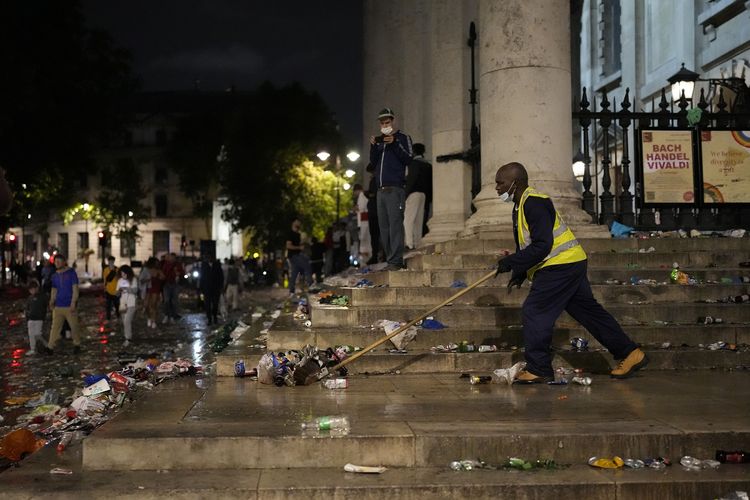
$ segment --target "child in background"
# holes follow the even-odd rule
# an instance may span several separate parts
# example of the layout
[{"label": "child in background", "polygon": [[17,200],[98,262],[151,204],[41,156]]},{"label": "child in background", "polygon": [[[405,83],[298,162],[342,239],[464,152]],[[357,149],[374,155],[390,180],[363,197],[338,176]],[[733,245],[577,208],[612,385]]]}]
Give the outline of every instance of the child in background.
[{"label": "child in background", "polygon": [[37,343],[41,343],[42,347],[41,351],[46,352],[48,348],[47,344],[42,335],[43,325],[47,313],[48,299],[40,290],[39,283],[35,280],[31,280],[28,286],[29,296],[26,306],[26,315],[30,348],[25,355],[35,355]]},{"label": "child in background", "polygon": [[120,308],[124,315],[123,324],[125,340],[123,344],[124,347],[129,346],[132,339],[132,324],[136,309],[136,300],[138,293],[138,282],[131,267],[127,265],[124,265],[119,268],[120,277],[117,283],[117,290],[120,301]]}]

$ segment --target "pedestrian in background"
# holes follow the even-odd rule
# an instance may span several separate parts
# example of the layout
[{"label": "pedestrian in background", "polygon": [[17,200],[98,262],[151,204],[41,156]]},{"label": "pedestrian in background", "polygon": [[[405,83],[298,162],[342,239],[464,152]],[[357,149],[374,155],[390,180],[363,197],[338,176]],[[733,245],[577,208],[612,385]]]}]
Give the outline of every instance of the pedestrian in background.
[{"label": "pedestrian in background", "polygon": [[370,180],[367,191],[364,192],[367,198],[368,226],[370,235],[371,255],[370,259],[366,262],[368,265],[380,262],[380,257],[381,251],[379,222],[377,210],[377,180],[374,174],[374,166],[369,162],[366,168],[366,172],[370,174]]},{"label": "pedestrian in background", "polygon": [[38,282],[32,279],[28,285],[29,297],[27,301],[25,313],[27,324],[28,335],[30,348],[25,355],[32,355],[36,354],[36,348],[38,344],[42,344],[41,352],[49,352],[47,343],[43,337],[43,325],[46,317],[48,301],[46,296],[41,290]]},{"label": "pedestrian in background", "polygon": [[179,300],[178,293],[178,286],[179,280],[183,273],[182,265],[177,261],[177,257],[175,253],[167,253],[162,266],[163,280],[164,278],[163,289],[164,310],[165,316],[163,322],[172,322],[181,318],[178,312],[178,304]]},{"label": "pedestrian in background", "polygon": [[201,268],[200,275],[200,289],[204,299],[204,304],[208,325],[218,323],[219,303],[223,287],[224,278],[220,261],[216,259],[204,258]]},{"label": "pedestrian in background", "polygon": [[292,222],[291,228],[288,234],[286,241],[287,259],[289,263],[289,283],[288,283],[290,295],[294,295],[296,290],[296,283],[298,275],[302,274],[304,276],[305,284],[308,288],[312,283],[312,270],[309,257],[303,252],[304,248],[301,238],[301,221],[296,217]]},{"label": "pedestrian in background", "polygon": [[414,156],[408,166],[406,180],[406,200],[404,217],[405,249],[410,250],[420,247],[423,234],[424,223],[428,200],[431,200],[432,184],[432,165],[424,160],[425,145],[416,142],[413,146]]},{"label": "pedestrian in background", "polygon": [[55,254],[54,261],[56,272],[51,278],[52,293],[50,297],[49,308],[52,312],[52,324],[49,338],[48,347],[51,354],[57,345],[63,326],[66,321],[70,326],[74,344],[73,354],[80,353],[80,328],[76,309],[79,295],[79,282],[76,272],[67,265],[66,257],[62,254]]},{"label": "pedestrian in background", "polygon": [[228,310],[233,311],[238,309],[238,302],[241,282],[240,277],[240,270],[235,261],[232,257],[228,262],[225,275],[225,284],[224,291]]},{"label": "pedestrian in background", "polygon": [[106,319],[110,321],[112,310],[114,310],[115,318],[119,318],[119,298],[117,290],[117,284],[119,277],[119,273],[118,269],[115,265],[115,257],[111,255],[107,257],[108,264],[103,269],[102,277],[103,276],[105,290],[106,308]]},{"label": "pedestrian in background", "polygon": [[164,276],[159,261],[154,257],[150,257],[146,263],[150,275],[149,286],[146,297],[146,304],[147,326],[153,329],[157,328],[156,327],[160,306],[162,299],[162,292],[164,280]]},{"label": "pedestrian in background", "polygon": [[117,290],[121,306],[121,310],[124,314],[123,319],[123,328],[125,340],[122,346],[128,347],[133,337],[132,326],[136,310],[138,291],[138,282],[131,267],[127,265],[123,265],[120,269],[120,277],[117,283]]},{"label": "pedestrian in background", "polygon": [[381,135],[370,137],[370,163],[375,164],[378,192],[377,196],[378,218],[380,229],[380,237],[385,252],[388,265],[385,270],[399,270],[404,268],[403,254],[404,250],[404,235],[405,177],[407,165],[411,162],[413,154],[411,138],[401,131],[395,128],[395,115],[391,109],[385,107],[378,115]]},{"label": "pedestrian in background", "polygon": [[312,237],[310,250],[311,254],[310,257],[311,269],[317,283],[321,283],[323,279],[323,268],[325,260],[326,247],[324,243],[320,242],[316,237]]}]

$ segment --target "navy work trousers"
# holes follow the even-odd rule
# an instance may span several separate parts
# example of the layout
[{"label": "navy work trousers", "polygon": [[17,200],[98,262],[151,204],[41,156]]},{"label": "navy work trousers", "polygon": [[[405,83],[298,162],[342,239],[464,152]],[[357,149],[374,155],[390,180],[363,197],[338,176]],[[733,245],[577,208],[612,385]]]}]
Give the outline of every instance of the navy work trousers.
[{"label": "navy work trousers", "polygon": [[571,264],[555,265],[543,268],[535,273],[530,292],[522,307],[523,323],[523,334],[525,346],[526,369],[537,376],[553,377],[551,345],[554,324],[562,312],[566,311],[618,360],[627,357],[637,346],[625,333],[615,319],[594,299],[587,275],[587,260]]}]

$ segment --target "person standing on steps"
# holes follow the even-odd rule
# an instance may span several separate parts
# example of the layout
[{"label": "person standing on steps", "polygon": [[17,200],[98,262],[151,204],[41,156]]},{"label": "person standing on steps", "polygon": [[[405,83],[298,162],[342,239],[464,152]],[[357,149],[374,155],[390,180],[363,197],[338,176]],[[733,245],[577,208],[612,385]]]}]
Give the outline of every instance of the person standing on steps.
[{"label": "person standing on steps", "polygon": [[381,135],[370,137],[370,163],[375,166],[375,174],[377,186],[377,209],[381,243],[384,249],[388,265],[384,270],[398,270],[404,268],[403,254],[404,250],[404,211],[406,195],[404,187],[405,183],[406,167],[411,162],[413,155],[411,138],[401,131],[395,128],[395,115],[391,109],[385,108],[378,114]]},{"label": "person standing on steps", "polygon": [[404,219],[405,245],[407,250],[412,250],[420,247],[422,238],[426,210],[431,199],[432,187],[432,165],[424,159],[425,145],[416,142],[413,146],[414,157],[407,169],[406,182],[406,197]]},{"label": "person standing on steps", "polygon": [[502,201],[514,203],[513,222],[516,252],[499,260],[496,276],[501,273],[512,272],[508,285],[509,292],[513,287],[519,288],[527,277],[531,283],[531,289],[522,307],[526,368],[518,374],[515,383],[530,384],[553,380],[551,344],[554,324],[562,312],[566,311],[577,321],[620,362],[610,373],[613,378],[628,378],[648,363],[648,357],[625,333],[619,324],[594,298],[587,276],[587,256],[571,230],[565,223],[548,196],[529,187],[527,170],[520,163],[512,162],[499,168],[495,178],[496,190]]}]

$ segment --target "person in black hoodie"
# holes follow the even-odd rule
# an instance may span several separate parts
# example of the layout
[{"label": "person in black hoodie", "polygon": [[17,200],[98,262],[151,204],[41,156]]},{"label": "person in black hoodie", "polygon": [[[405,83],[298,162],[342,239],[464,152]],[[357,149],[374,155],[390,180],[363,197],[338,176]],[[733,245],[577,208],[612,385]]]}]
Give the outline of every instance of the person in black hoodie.
[{"label": "person in black hoodie", "polygon": [[47,352],[48,348],[47,344],[42,335],[43,324],[47,314],[48,300],[44,293],[40,289],[39,283],[35,280],[31,280],[28,286],[29,296],[27,301],[25,314],[27,321],[28,335],[30,347],[26,354],[31,355],[35,354],[37,344],[42,343],[42,352]]},{"label": "person in black hoodie", "polygon": [[208,325],[218,323],[219,302],[221,294],[223,290],[224,278],[220,262],[216,259],[205,259],[201,265],[200,276],[200,288],[204,298],[204,302]]}]

